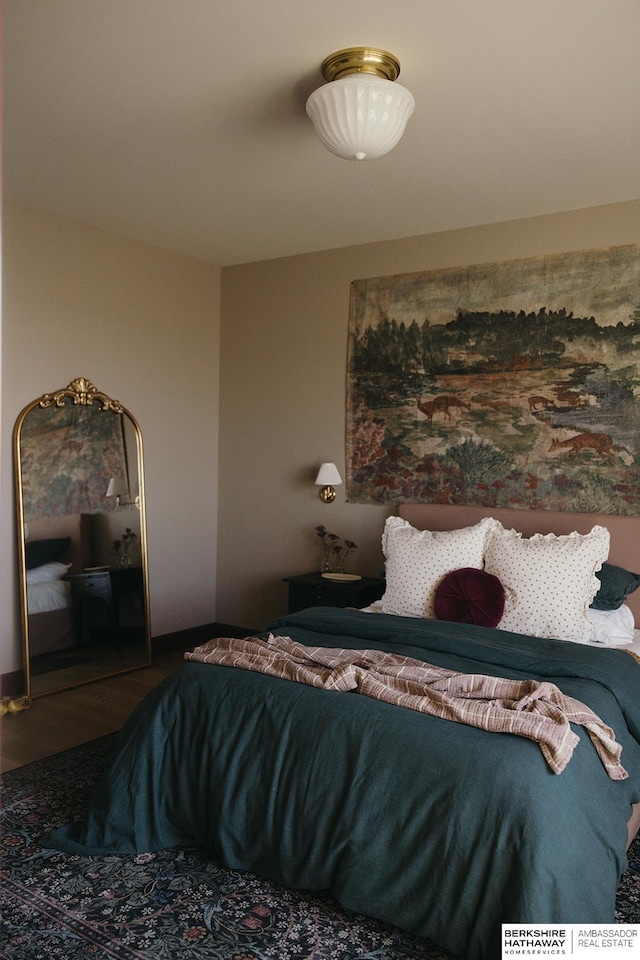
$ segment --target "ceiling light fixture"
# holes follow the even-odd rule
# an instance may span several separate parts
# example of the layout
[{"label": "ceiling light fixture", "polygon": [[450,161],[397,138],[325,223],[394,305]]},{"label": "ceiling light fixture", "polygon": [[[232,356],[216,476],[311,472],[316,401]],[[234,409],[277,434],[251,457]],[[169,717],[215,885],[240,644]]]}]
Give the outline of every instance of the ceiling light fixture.
[{"label": "ceiling light fixture", "polygon": [[384,155],[396,146],[403,134],[407,123],[415,108],[414,96],[405,88],[394,82],[400,73],[400,62],[395,56],[383,50],[365,47],[353,47],[334,52],[322,62],[322,74],[328,82],[311,94],[307,101],[306,110],[321,140],[330,152],[345,159],[357,160],[374,159]]}]

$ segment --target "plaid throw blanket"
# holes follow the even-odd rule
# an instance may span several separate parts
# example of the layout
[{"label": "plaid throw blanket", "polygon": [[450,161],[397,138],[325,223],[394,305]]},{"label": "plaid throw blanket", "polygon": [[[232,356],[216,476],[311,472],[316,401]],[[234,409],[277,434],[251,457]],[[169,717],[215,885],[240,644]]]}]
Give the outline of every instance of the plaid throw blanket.
[{"label": "plaid throw blanket", "polygon": [[536,741],[551,770],[559,775],[570,759],[580,738],[571,730],[570,722],[585,727],[610,778],[614,780],[626,779],[629,775],[620,764],[621,749],[612,730],[586,705],[564,694],[554,684],[529,680],[514,680],[476,674],[466,674],[431,665],[415,659],[384,651],[315,647],[307,647],[287,637],[270,635],[265,639],[250,637],[244,639],[216,638],[185,654],[186,659],[255,671],[334,691],[351,691],[442,718],[475,726],[489,731],[515,734]]}]

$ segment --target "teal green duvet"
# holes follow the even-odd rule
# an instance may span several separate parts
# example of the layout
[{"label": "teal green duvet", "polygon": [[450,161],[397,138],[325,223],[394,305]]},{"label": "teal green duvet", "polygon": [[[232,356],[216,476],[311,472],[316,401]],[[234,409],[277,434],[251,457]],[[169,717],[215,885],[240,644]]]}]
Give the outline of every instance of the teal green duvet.
[{"label": "teal green duvet", "polygon": [[81,855],[127,854],[198,843],[230,867],[248,870],[291,887],[329,891],[348,909],[378,917],[432,940],[467,960],[495,960],[500,954],[500,923],[612,923],[617,883],[626,863],[627,824],[633,803],[640,801],[640,666],[627,652],[531,638],[486,628],[316,607],[275,621],[267,629],[310,645],[390,650],[450,669],[505,677],[547,679],[594,710],[615,731],[629,779],[615,782],[608,777],[586,732],[578,726],[580,742],[562,774],[551,773],[536,743],[509,734],[491,733],[351,693],[331,692],[241,669],[187,662],[147,697],[121,730],[113,763],[97,790],[84,823],[68,825],[43,838],[43,844]]}]

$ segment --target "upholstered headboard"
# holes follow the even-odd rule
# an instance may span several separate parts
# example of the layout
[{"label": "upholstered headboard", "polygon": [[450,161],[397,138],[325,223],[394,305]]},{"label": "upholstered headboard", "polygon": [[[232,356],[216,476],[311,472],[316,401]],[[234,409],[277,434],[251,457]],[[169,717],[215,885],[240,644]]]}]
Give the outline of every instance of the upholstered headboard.
[{"label": "upholstered headboard", "polygon": [[[609,562],[640,574],[640,517],[538,511],[430,504],[404,504],[399,511],[400,516],[418,529],[451,530],[473,525],[484,517],[493,516],[508,528],[517,530],[528,537],[535,533],[564,535],[572,532],[587,533],[597,524],[608,528],[611,537]],[[640,627],[640,589],[627,598],[627,603],[634,613],[636,625]]]},{"label": "upholstered headboard", "polygon": [[71,564],[71,573],[81,573],[91,562],[91,514],[72,514],[29,521],[28,526],[28,541],[32,541],[63,538],[70,537],[70,545],[58,559],[62,562]]}]

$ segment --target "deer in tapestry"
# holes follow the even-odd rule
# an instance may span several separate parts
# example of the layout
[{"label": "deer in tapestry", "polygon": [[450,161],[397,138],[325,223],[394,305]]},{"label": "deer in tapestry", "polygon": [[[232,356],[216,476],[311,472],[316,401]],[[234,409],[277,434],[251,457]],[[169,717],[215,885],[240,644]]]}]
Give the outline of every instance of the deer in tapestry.
[{"label": "deer in tapestry", "polygon": [[572,457],[576,457],[585,450],[591,450],[598,454],[602,460],[613,461],[615,457],[613,440],[610,435],[602,433],[581,433],[565,440],[559,440],[553,437],[549,451],[566,450]]},{"label": "deer in tapestry", "polygon": [[418,409],[427,416],[431,423],[435,414],[440,413],[444,414],[444,419],[451,419],[451,410],[454,409],[471,411],[471,406],[457,396],[447,395],[441,395],[426,401],[419,399],[417,401]]}]

